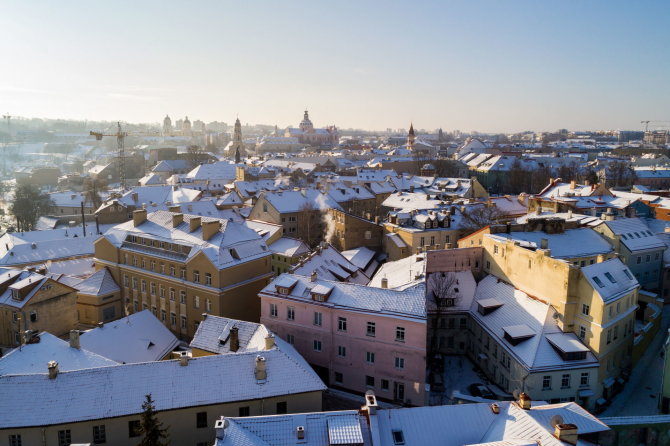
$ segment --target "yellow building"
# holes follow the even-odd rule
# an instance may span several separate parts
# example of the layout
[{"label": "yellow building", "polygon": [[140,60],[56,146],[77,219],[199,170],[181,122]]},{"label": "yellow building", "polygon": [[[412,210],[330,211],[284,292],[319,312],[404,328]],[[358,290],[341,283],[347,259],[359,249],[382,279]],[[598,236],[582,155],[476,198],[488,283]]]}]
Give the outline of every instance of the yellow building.
[{"label": "yellow building", "polygon": [[258,321],[260,311],[257,293],[271,278],[270,252],[262,238],[257,232],[242,224],[226,220],[159,211],[147,215],[146,209],[133,212],[133,220],[116,226],[105,233],[95,244],[95,256],[96,268],[108,267],[116,282],[120,284],[124,304],[130,313],[149,309],[182,340],[192,338],[204,312],[245,320]]},{"label": "yellow building", "polygon": [[0,269],[0,346],[17,346],[21,344],[23,331],[32,330],[37,332],[46,331],[57,336],[64,335],[78,326],[76,305],[77,295],[75,289],[65,284],[40,274],[26,270],[12,269]]}]

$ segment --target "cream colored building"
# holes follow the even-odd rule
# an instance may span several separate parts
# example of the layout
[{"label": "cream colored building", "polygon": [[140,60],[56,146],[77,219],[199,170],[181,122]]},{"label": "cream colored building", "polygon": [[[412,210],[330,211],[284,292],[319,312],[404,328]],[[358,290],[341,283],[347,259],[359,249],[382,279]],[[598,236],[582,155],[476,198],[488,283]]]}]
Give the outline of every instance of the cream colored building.
[{"label": "cream colored building", "polygon": [[181,339],[191,339],[204,312],[244,320],[257,321],[260,314],[258,293],[272,277],[270,259],[271,253],[260,235],[243,224],[226,220],[159,211],[147,215],[145,209],[133,212],[133,220],[116,226],[105,233],[95,244],[95,256],[96,268],[107,267],[120,287],[124,305],[130,313],[149,309]]}]

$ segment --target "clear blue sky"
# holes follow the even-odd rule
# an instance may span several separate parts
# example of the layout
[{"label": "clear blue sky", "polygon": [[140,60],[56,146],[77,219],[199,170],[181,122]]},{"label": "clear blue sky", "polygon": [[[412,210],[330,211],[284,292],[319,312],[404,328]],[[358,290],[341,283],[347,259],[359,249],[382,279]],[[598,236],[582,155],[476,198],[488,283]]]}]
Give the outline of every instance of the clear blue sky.
[{"label": "clear blue sky", "polygon": [[640,120],[670,120],[670,0],[589,0],[335,1],[102,1],[4,0],[0,6],[0,111],[25,116],[157,122],[165,116],[232,122],[238,113],[242,122],[286,125],[298,123],[306,106],[315,124],[374,129],[408,127],[411,119],[417,127],[489,131],[577,129],[641,129]]}]

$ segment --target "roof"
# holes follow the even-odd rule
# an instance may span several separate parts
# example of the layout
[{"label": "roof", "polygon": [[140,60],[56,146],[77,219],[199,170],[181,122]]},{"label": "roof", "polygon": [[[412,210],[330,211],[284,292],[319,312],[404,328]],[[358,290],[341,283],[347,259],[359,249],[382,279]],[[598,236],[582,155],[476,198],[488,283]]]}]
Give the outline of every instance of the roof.
[{"label": "roof", "polygon": [[[417,318],[425,320],[425,287],[423,283],[417,284],[407,287],[395,289],[388,289],[376,288],[363,285],[318,279],[313,282],[307,277],[295,274],[284,273],[261,290],[262,294],[305,301],[312,301],[310,293],[312,289],[320,285],[333,288],[326,302],[319,302],[319,304],[340,308],[369,311],[391,316],[397,316]],[[293,278],[296,282],[288,295],[281,295],[277,294],[276,286],[278,282]]]},{"label": "roof", "polygon": [[194,180],[222,180],[230,182],[234,181],[236,177],[236,164],[225,161],[220,161],[218,162],[201,164],[189,172],[188,172],[186,176]]},{"label": "roof", "polygon": [[179,342],[175,336],[147,309],[118,320],[106,323],[102,326],[85,332],[81,334],[80,341],[82,348],[91,351],[120,363],[132,363],[161,360],[178,346]]},{"label": "roof", "polygon": [[329,243],[325,243],[320,246],[307,257],[302,260],[290,270],[293,273],[306,276],[310,275],[316,271],[319,277],[328,280],[362,284],[367,284],[370,280],[360,268],[353,264]]},{"label": "roof", "polygon": [[598,294],[606,304],[626,295],[640,286],[637,280],[625,264],[618,258],[614,258],[603,262],[595,263],[581,268],[581,272],[591,286]]},{"label": "roof", "polygon": [[79,291],[79,293],[94,296],[100,296],[120,291],[120,289],[109,271],[106,267],[93,274],[73,287]]},{"label": "roof", "polygon": [[68,343],[47,332],[41,332],[38,336],[39,342],[24,345],[19,348],[15,348],[0,358],[0,376],[5,375],[47,373],[47,363],[52,360],[58,362],[60,371],[68,371],[117,365],[117,362],[81,348],[74,348]]},{"label": "roof", "polygon": [[[267,379],[261,382],[256,380],[254,372],[257,351],[226,355],[213,355],[190,359],[185,367],[180,364],[180,360],[155,361],[120,365],[59,373],[55,379],[49,379],[47,374],[8,375],[0,377],[0,411],[4,414],[0,419],[0,428],[11,428],[60,424],[122,416],[141,413],[144,395],[151,393],[158,411],[269,398],[279,396],[309,392],[323,391],[326,387],[307,363],[278,349],[263,351],[267,366]],[[39,395],[39,398],[26,398],[27,395]]]},{"label": "roof", "polygon": [[264,192],[263,195],[270,204],[281,213],[290,213],[299,212],[307,208],[311,207],[315,209],[322,210],[335,209],[342,210],[341,206],[326,193],[315,189],[303,189],[302,191]]},{"label": "roof", "polygon": [[290,257],[299,256],[310,253],[309,247],[301,240],[288,237],[282,237],[276,241],[269,246],[270,251]]},{"label": "roof", "polygon": [[376,255],[376,252],[366,247],[358,247],[350,250],[342,251],[341,254],[353,264],[362,270],[369,278],[375,272],[379,264],[375,259]]},{"label": "roof", "polygon": [[[544,403],[534,404],[530,410],[523,410],[517,404],[506,401],[497,403],[501,412],[495,415],[488,404],[467,404],[388,409],[377,408],[367,421],[367,415],[356,410],[235,418],[226,418],[225,429],[218,437],[215,446],[285,446],[303,444],[307,446],[326,446],[334,444],[357,444],[369,446],[390,446],[401,444],[412,446],[525,445],[565,446],[566,443],[560,441],[553,436],[554,428],[550,420],[556,415],[560,415],[565,423],[576,424],[580,435],[608,431],[609,427],[575,403],[548,404]],[[304,427],[305,439],[297,439],[296,430],[298,426]],[[394,439],[394,433],[402,436],[402,444]]]},{"label": "roof", "polygon": [[620,235],[620,242],[626,246],[630,252],[652,249],[658,249],[665,248],[665,244],[655,235],[651,231],[642,219],[638,218],[623,218],[610,221],[604,221],[602,224],[606,226],[616,235]]},{"label": "roof", "polygon": [[547,239],[548,247],[551,251],[551,257],[559,259],[566,259],[595,256],[601,254],[608,254],[614,251],[612,247],[598,232],[590,228],[567,229],[562,233],[551,234],[541,231],[488,234],[484,235],[497,241],[512,240],[521,242],[521,246],[530,249],[539,249],[543,239]]},{"label": "roof", "polygon": [[87,225],[88,229],[86,237],[84,237],[80,226],[69,228],[40,231],[33,231],[21,233],[6,233],[0,239],[0,265],[10,266],[41,263],[50,260],[78,257],[92,256],[94,252],[94,241],[99,237],[95,232],[95,225]]},{"label": "roof", "polygon": [[425,254],[416,254],[394,261],[387,262],[382,264],[376,273],[371,279],[368,285],[374,287],[381,287],[382,279],[386,277],[388,288],[395,288],[419,281],[425,281],[425,269],[426,265]]},{"label": "roof", "polygon": [[[200,323],[189,346],[195,348],[217,354],[226,354],[239,353],[249,351],[261,351],[265,349],[265,337],[271,333],[265,326],[258,323],[244,321],[215,316],[208,314]],[[237,328],[238,332],[239,348],[236,353],[230,350],[230,333],[232,328]]]}]

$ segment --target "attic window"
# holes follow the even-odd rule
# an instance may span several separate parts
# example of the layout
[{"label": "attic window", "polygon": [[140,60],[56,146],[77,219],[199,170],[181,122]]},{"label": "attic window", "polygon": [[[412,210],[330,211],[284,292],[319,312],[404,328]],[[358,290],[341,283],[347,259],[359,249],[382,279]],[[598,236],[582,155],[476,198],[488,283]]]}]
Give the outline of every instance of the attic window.
[{"label": "attic window", "polygon": [[598,276],[593,276],[592,279],[600,288],[604,288],[605,286],[605,285]]},{"label": "attic window", "polygon": [[403,445],[405,444],[404,435],[402,431],[400,430],[393,430],[392,433],[394,445]]},{"label": "attic window", "polygon": [[535,333],[531,328],[524,324],[520,324],[522,325],[518,325],[503,327],[504,334],[504,338],[514,346],[524,341],[533,337]]},{"label": "attic window", "polygon": [[631,274],[630,275],[629,271],[624,269],[623,271],[625,275],[626,275],[629,280],[633,280],[633,278]]},{"label": "attic window", "polygon": [[239,260],[240,258],[240,257],[235,248],[231,248],[230,250],[229,248],[230,255],[235,259]]},{"label": "attic window", "polygon": [[616,279],[612,276],[610,272],[605,272],[604,274],[607,279],[612,283],[617,283]]},{"label": "attic window", "polygon": [[503,303],[494,298],[489,298],[485,299],[478,300],[478,312],[482,315],[486,315],[491,313],[502,306]]}]

